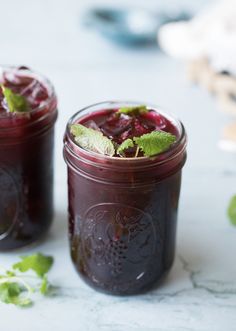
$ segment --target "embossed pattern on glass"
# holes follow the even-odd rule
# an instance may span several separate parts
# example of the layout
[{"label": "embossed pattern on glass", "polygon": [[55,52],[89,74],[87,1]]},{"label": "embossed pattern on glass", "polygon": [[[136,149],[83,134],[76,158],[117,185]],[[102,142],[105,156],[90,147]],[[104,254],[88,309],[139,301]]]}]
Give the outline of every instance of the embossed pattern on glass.
[{"label": "embossed pattern on glass", "polygon": [[1,189],[0,198],[0,240],[6,237],[10,233],[14,226],[16,222],[19,213],[20,203],[20,198],[19,194],[18,187],[13,178],[4,168],[0,168],[0,185]]}]

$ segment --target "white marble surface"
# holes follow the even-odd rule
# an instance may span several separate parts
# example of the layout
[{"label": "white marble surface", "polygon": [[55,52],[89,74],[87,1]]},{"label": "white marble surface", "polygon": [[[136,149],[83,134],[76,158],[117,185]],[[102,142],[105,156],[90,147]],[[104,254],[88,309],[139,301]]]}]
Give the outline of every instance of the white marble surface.
[{"label": "white marble surface", "polygon": [[[56,262],[50,274],[50,281],[60,289],[58,295],[52,298],[37,298],[34,307],[29,309],[20,309],[10,305],[0,304],[0,331],[45,331],[49,330],[92,331],[148,331],[152,330],[167,331],[199,331],[203,330],[216,331],[236,331],[236,230],[228,222],[225,211],[229,199],[236,190],[235,156],[221,152],[217,147],[217,142],[223,122],[227,121],[226,117],[218,112],[213,100],[203,91],[186,83],[183,65],[151,50],[124,50],[108,43],[90,31],[85,30],[79,23],[79,17],[86,6],[100,3],[96,1],[76,0],[59,1],[1,0],[0,41],[1,48],[0,63],[27,64],[50,77],[56,88],[60,104],[60,116],[57,124],[56,143],[55,221],[49,235],[40,245],[19,252],[0,254],[0,264],[6,266],[11,265],[22,253],[38,251],[54,255]],[[70,262],[66,233],[67,221],[66,169],[62,157],[62,136],[66,121],[70,115],[83,106],[108,99],[137,99],[158,104],[181,118],[185,124],[189,135],[188,160],[184,173],[179,215],[177,253],[174,267],[162,287],[142,296],[122,298],[103,295],[89,288],[79,279]],[[156,1],[129,0],[118,2],[125,4],[129,3],[154,8]],[[207,1],[178,1],[196,10]],[[176,5],[174,1],[165,1],[165,5]]]}]

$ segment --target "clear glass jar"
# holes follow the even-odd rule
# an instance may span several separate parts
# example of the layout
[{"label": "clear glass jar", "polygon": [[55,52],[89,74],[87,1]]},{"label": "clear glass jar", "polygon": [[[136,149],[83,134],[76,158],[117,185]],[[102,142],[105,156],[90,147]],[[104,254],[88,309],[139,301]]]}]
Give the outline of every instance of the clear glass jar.
[{"label": "clear glass jar", "polygon": [[156,157],[120,158],[106,156],[86,151],[75,144],[70,132],[70,125],[79,121],[86,114],[101,110],[112,109],[135,105],[134,103],[120,102],[110,102],[93,105],[78,112],[69,120],[64,139],[64,157],[68,166],[69,218],[69,234],[72,260],[81,277],[90,285],[97,289],[108,293],[121,295],[134,294],[145,291],[157,283],[170,269],[174,259],[178,203],[181,183],[181,170],[186,160],[186,137],[185,130],[181,122],[162,112],[153,107],[149,108],[156,110],[163,115],[177,128],[178,138],[174,147]]},{"label": "clear glass jar", "polygon": [[51,225],[53,214],[53,157],[54,135],[54,126],[57,116],[57,99],[53,88],[50,82],[42,76],[25,68],[21,69],[13,67],[2,67],[0,71],[0,76],[6,71],[10,73],[16,74],[20,77],[31,77],[43,84],[48,93],[48,97],[40,106],[29,112],[19,113],[0,112],[0,223],[0,250],[6,250],[18,248],[29,244],[42,237],[47,231]]}]

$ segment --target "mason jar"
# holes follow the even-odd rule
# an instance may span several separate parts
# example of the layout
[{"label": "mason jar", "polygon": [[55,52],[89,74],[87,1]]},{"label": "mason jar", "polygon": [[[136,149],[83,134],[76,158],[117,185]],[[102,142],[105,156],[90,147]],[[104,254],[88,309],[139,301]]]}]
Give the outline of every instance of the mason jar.
[{"label": "mason jar", "polygon": [[106,156],[87,151],[76,144],[70,131],[71,124],[80,122],[83,117],[98,111],[108,111],[122,107],[134,106],[136,103],[119,102],[108,102],[94,105],[81,110],[69,120],[64,137],[64,156],[68,169],[69,227],[70,248],[72,260],[80,276],[90,285],[96,289],[112,294],[124,295],[140,293],[149,289],[159,282],[167,273],[173,264],[175,248],[178,204],[181,184],[181,172],[186,160],[186,134],[183,124],[171,116],[162,112],[157,108],[150,106],[151,109],[161,114],[175,126],[177,134],[177,140],[173,147],[157,156],[151,157],[123,158]]},{"label": "mason jar", "polygon": [[[1,83],[5,76],[14,81],[14,88],[20,88],[23,83],[25,94],[29,93],[30,88],[30,97],[35,98],[31,102],[35,102],[44,96],[41,94],[46,91],[47,95],[41,103],[32,110],[25,112],[5,112],[0,110],[0,224],[0,251],[18,248],[29,244],[41,238],[48,230],[51,224],[53,216],[53,157],[54,135],[54,126],[57,116],[57,100],[54,89],[50,82],[42,76],[24,67],[20,68],[14,67],[2,67],[0,70],[0,77]],[[40,86],[44,87],[40,91]]]}]

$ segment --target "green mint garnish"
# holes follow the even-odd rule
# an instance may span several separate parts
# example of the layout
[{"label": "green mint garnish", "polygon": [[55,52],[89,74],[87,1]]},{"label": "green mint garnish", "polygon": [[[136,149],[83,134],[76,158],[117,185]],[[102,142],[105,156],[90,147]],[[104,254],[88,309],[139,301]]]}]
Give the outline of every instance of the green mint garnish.
[{"label": "green mint garnish", "polygon": [[15,93],[10,89],[1,85],[2,91],[4,96],[6,100],[6,102],[10,112],[26,112],[30,110],[29,104],[26,98],[25,97]]},{"label": "green mint garnish", "polygon": [[103,155],[114,156],[116,152],[119,156],[125,156],[125,150],[137,146],[136,152],[134,157],[138,156],[140,149],[144,154],[146,156],[154,156],[167,150],[176,141],[176,137],[169,133],[162,131],[154,131],[150,133],[137,137],[126,139],[121,145],[116,148],[116,144],[112,142],[112,140],[105,136],[99,131],[84,126],[80,124],[73,124],[70,128],[71,133],[74,137],[76,143],[80,146],[86,150],[98,153]]},{"label": "green mint garnish", "polygon": [[44,277],[44,276],[50,269],[53,263],[53,258],[50,256],[45,256],[39,253],[29,256],[22,256],[21,259],[22,261],[17,263],[13,265],[13,269],[17,269],[21,272],[25,272],[29,270],[33,270],[39,277]]},{"label": "green mint garnish", "polygon": [[[31,298],[31,294],[37,291],[44,295],[48,293],[50,285],[47,279],[47,274],[51,267],[53,263],[53,258],[50,256],[46,256],[38,253],[30,256],[21,257],[21,261],[13,265],[11,270],[4,270],[4,274],[0,274],[0,301],[9,304],[13,304],[22,307],[31,306],[33,302]],[[36,275],[30,277],[32,283],[28,283],[27,275],[21,274],[28,271],[33,271]]]},{"label": "green mint garnish", "polygon": [[148,157],[154,156],[163,152],[169,149],[174,142],[176,141],[176,137],[173,135],[169,133],[162,131],[151,131],[153,132],[149,133],[143,135],[139,137],[134,137],[133,139],[134,141],[142,151],[143,152],[145,156],[150,156]]},{"label": "green mint garnish", "polygon": [[46,275],[44,275],[42,281],[40,288],[40,290],[41,294],[46,295],[48,293],[49,287],[49,283]]},{"label": "green mint garnish", "polygon": [[72,124],[70,130],[77,144],[86,150],[98,153],[104,155],[113,156],[115,153],[115,149],[113,144],[111,140],[105,136],[99,131],[95,130],[91,128],[88,128],[80,124]]},{"label": "green mint garnish", "polygon": [[134,147],[134,143],[132,139],[126,139],[126,140],[122,142],[122,144],[118,147],[117,152],[120,156],[123,156],[126,149]]},{"label": "green mint garnish", "polygon": [[14,305],[22,307],[29,306],[33,303],[32,302],[30,298],[26,296],[21,296],[24,291],[24,287],[20,284],[15,282],[5,281],[1,283],[4,279],[0,279],[0,300],[3,302],[7,304],[14,304]]},{"label": "green mint garnish", "polygon": [[138,115],[148,113],[149,110],[148,109],[145,105],[140,105],[142,106],[128,107],[124,107],[120,108],[117,112],[117,114],[136,115]]},{"label": "green mint garnish", "polygon": [[236,226],[236,195],[234,195],[231,199],[229,204],[227,212],[229,219],[232,224],[232,225]]}]

